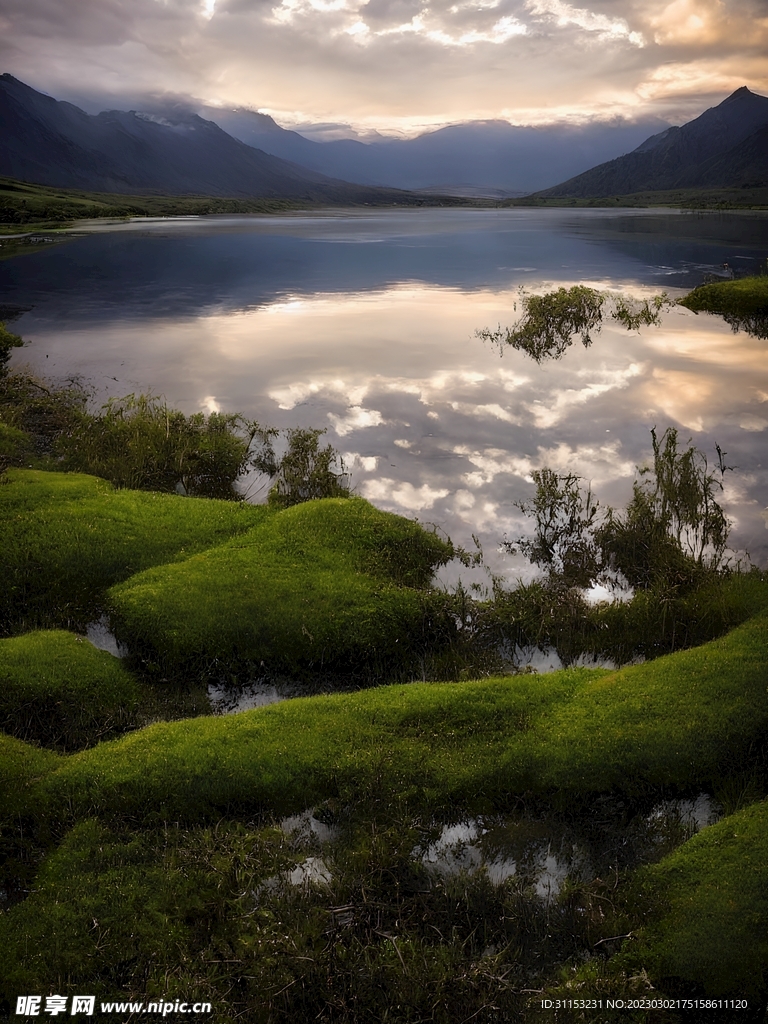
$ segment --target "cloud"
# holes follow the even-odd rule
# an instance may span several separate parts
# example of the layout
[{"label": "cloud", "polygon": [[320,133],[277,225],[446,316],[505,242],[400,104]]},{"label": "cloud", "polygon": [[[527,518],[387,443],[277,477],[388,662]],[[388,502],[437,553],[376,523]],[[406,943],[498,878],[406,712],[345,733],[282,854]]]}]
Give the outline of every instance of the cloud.
[{"label": "cloud", "polygon": [[441,488],[433,488],[426,484],[417,487],[409,482],[402,482],[387,478],[381,478],[373,481],[366,481],[362,488],[363,496],[369,500],[384,504],[394,505],[409,511],[420,511],[432,508],[436,501],[446,497],[449,493],[449,489]]},{"label": "cloud", "polygon": [[336,433],[342,437],[356,430],[381,425],[384,421],[380,412],[363,408],[359,406],[351,406],[345,416],[339,416],[333,413],[328,413],[327,415]]},{"label": "cloud", "polygon": [[604,14],[573,6],[561,0],[527,0],[526,7],[532,14],[551,20],[560,27],[574,26],[588,33],[595,33],[599,41],[625,40],[634,46],[642,47],[646,44],[642,33],[631,30],[625,19],[610,17]]},{"label": "cloud", "polygon": [[563,442],[553,447],[538,447],[536,457],[514,455],[501,449],[489,448],[482,450],[472,450],[464,445],[454,448],[455,453],[466,457],[467,461],[478,469],[464,474],[463,479],[468,487],[476,488],[493,482],[497,476],[512,475],[531,483],[533,471],[546,467],[561,473],[574,473],[597,484],[610,480],[631,476],[635,470],[635,464],[622,455],[620,442],[614,441],[601,445],[581,445],[574,448]]},{"label": "cloud", "polygon": [[763,0],[596,0],[586,4],[555,0],[287,0],[4,0],[0,17],[0,57],[4,69],[52,94],[108,106],[135,105],[136,95],[170,93],[212,103],[300,113],[306,120],[406,130],[471,118],[507,117],[519,123],[623,114],[630,116],[660,112],[684,120],[743,83],[758,91],[768,91],[768,20]]}]

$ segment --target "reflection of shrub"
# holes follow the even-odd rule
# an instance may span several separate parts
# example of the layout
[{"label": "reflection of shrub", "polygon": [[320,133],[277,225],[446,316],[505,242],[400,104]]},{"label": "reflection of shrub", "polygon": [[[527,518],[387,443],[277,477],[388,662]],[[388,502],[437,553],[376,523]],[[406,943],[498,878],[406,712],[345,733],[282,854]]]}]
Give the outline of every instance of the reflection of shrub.
[{"label": "reflection of shrub", "polygon": [[559,359],[572,344],[574,337],[580,336],[583,345],[588,348],[592,342],[592,332],[599,333],[603,323],[604,307],[609,304],[609,318],[630,330],[637,330],[640,326],[659,325],[661,311],[670,304],[666,292],[644,301],[603,292],[582,285],[576,285],[567,289],[563,287],[541,295],[522,295],[523,316],[513,328],[484,329],[476,332],[478,337],[503,347],[508,346],[524,352],[538,363],[548,359]]},{"label": "reflection of shrub", "polygon": [[176,673],[186,669],[213,673],[238,669],[258,673],[262,662],[271,670],[349,673],[362,668],[377,675],[385,666],[415,663],[433,643],[440,645],[439,595],[428,589],[433,570],[452,556],[450,546],[412,521],[377,510],[360,498],[310,501],[274,514],[244,536],[178,563],[145,572],[112,589],[110,597],[116,630],[131,648],[142,651],[148,660]]}]

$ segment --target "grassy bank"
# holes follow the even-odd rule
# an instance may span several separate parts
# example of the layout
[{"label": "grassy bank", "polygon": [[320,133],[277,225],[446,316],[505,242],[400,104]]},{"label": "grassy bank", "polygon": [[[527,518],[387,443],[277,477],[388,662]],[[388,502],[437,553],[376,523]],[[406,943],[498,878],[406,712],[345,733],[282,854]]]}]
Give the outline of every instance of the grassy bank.
[{"label": "grassy bank", "polygon": [[421,809],[458,803],[474,811],[503,806],[526,793],[563,801],[589,798],[604,792],[622,792],[635,800],[665,789],[672,791],[719,785],[753,761],[768,730],[768,621],[763,614],[711,644],[617,672],[572,670],[541,678],[525,676],[468,683],[394,686],[353,694],[301,699],[224,719],[208,718],[157,725],[73,756],[29,797],[47,815],[64,806],[80,817],[93,813],[195,821],[233,812],[271,810],[286,814],[329,798],[355,801],[372,792],[391,801],[408,799]]},{"label": "grassy bank", "polygon": [[[435,838],[432,816],[540,806],[575,820],[596,816],[609,837],[611,815],[651,804],[663,793],[713,788],[731,808],[759,797],[765,786],[761,751],[768,731],[768,620],[763,613],[719,641],[617,672],[578,670],[460,684],[419,684],[297,700],[227,718],[160,724],[64,758],[7,738],[1,744],[8,813],[24,816],[26,834],[56,839],[25,899],[0,915],[0,941],[6,954],[0,989],[4,998],[45,985],[151,998],[212,998],[225,1022],[244,1012],[262,1022],[312,1019],[323,1012],[334,1021],[456,1021],[456,1008],[488,1024],[499,1019],[537,1019],[542,995],[725,995],[763,999],[768,878],[765,844],[766,803],[751,803],[639,873],[569,882],[545,912],[539,896],[514,876],[496,885],[487,875],[431,875],[414,853]],[[274,826],[278,816],[320,804],[322,821],[338,822],[339,838],[323,846]],[[317,883],[288,882],[310,855],[329,865]],[[680,1019],[669,1014],[632,1018],[659,1022]]]},{"label": "grassy bank", "polygon": [[[496,205],[488,201],[464,199],[460,197],[423,195],[402,190],[351,186],[339,189],[340,201],[311,202],[307,200],[270,198],[240,198],[211,196],[146,194],[138,195],[94,192],[36,184],[9,178],[0,178],[0,233],[4,230],[11,234],[20,230],[51,230],[77,220],[106,218],[196,216],[231,214],[276,214],[291,211],[310,210],[325,206],[413,206],[438,205],[443,206]],[[357,203],[348,197],[359,191],[360,198]]]},{"label": "grassy bank", "polygon": [[101,613],[107,588],[150,566],[184,558],[252,528],[269,514],[265,508],[227,501],[192,499],[150,492],[116,490],[110,483],[92,476],[25,470],[9,470],[6,483],[0,486],[0,575],[4,584],[0,592],[0,630],[9,633],[42,626],[81,627]]},{"label": "grassy bank", "polygon": [[768,275],[758,275],[733,280],[706,284],[698,287],[680,300],[678,303],[696,312],[709,312],[722,315],[724,314],[745,315],[760,313],[768,314]]},{"label": "grassy bank", "polygon": [[755,1003],[768,997],[768,802],[762,801],[730,816],[701,833],[658,864],[641,870],[634,882],[643,898],[656,908],[661,908],[615,961],[630,971],[643,968],[663,980],[669,992],[682,983],[697,985],[706,996],[719,997],[737,994]]},{"label": "grassy bank", "polygon": [[704,312],[721,316],[732,328],[734,332],[742,330],[759,338],[768,339],[768,275],[762,274],[728,281],[705,284],[695,289],[678,302],[697,313]]},{"label": "grassy bank", "polygon": [[[541,998],[749,997],[755,1022],[768,995],[768,851],[765,844],[768,780],[768,585],[762,573],[716,575],[689,597],[703,636],[748,619],[720,639],[616,671],[578,669],[449,683],[409,683],[293,700],[236,715],[165,720],[196,711],[202,676],[251,678],[272,671],[345,673],[351,685],[412,674],[443,645],[458,644],[457,603],[430,587],[434,571],[454,550],[433,533],[356,498],[312,500],[283,509],[114,488],[93,476],[14,469],[0,488],[0,558],[7,639],[0,640],[0,905],[0,1016],[22,991],[88,991],[106,999],[209,999],[219,1021],[442,1024],[515,1020],[591,1021],[575,1007],[551,1017],[541,1011]],[[515,864],[499,879],[468,857],[465,872],[436,870],[427,859],[448,826],[470,819],[515,838]],[[20,632],[34,621],[86,621],[106,608],[134,651],[133,670],[69,632]],[[728,816],[693,839],[682,819],[659,817],[660,800],[712,792]],[[532,868],[581,849],[591,870],[574,863],[554,896],[542,895]],[[649,1024],[681,1024],[677,1012],[664,1010],[635,1017]],[[641,601],[628,629],[644,632]]]}]

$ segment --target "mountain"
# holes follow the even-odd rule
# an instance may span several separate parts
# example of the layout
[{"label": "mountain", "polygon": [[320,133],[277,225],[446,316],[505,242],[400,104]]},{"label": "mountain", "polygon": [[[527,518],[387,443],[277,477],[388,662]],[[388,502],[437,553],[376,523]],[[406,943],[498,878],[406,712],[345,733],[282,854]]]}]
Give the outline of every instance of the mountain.
[{"label": "mountain", "polygon": [[200,112],[234,137],[275,156],[295,162],[320,173],[362,183],[418,190],[463,192],[492,195],[525,194],[592,167],[595,163],[630,151],[652,132],[668,125],[655,119],[642,122],[592,123],[584,125],[559,124],[537,127],[517,127],[500,120],[477,121],[445,127],[409,140],[390,139],[365,143],[349,139],[324,142],[311,141],[297,132],[283,129],[270,116],[245,109],[228,110],[206,107]]},{"label": "mountain", "polygon": [[731,187],[756,187],[768,185],[768,99],[742,87],[717,106],[707,110],[697,118],[679,127],[672,127],[647,139],[631,153],[595,167],[556,186],[536,193],[543,197],[596,198],[617,195],[682,188]]},{"label": "mountain", "polygon": [[323,202],[368,202],[407,201],[399,192],[384,193],[339,181],[259,151],[228,135],[217,125],[194,114],[173,114],[173,120],[153,114],[112,110],[91,116],[74,105],[43,95],[8,74],[0,75],[0,175],[46,185],[115,193],[289,198]]}]

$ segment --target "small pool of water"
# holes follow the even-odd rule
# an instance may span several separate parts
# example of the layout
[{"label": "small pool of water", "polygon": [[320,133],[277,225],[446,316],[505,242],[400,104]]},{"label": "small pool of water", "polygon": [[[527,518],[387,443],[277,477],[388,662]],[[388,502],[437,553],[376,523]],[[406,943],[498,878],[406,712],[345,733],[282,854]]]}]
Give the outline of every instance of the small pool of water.
[{"label": "small pool of water", "polygon": [[413,854],[433,875],[445,877],[483,872],[495,886],[514,877],[525,887],[547,902],[558,896],[566,879],[586,882],[612,869],[630,867],[655,859],[721,818],[721,810],[709,794],[701,793],[694,798],[663,800],[647,812],[633,816],[627,823],[621,820],[621,804],[611,809],[620,813],[613,819],[599,812],[594,821],[572,822],[552,816],[536,817],[516,815],[471,818],[442,825],[436,838],[414,849]]},{"label": "small pool of water", "polygon": [[[454,822],[423,822],[424,841],[415,846],[411,853],[414,867],[421,867],[434,881],[475,877],[482,874],[496,887],[512,881],[517,887],[548,905],[560,895],[566,882],[585,883],[656,861],[722,817],[722,810],[710,794],[702,792],[693,797],[663,800],[641,812],[628,814],[623,801],[599,796],[580,820],[551,813],[536,814],[525,812],[473,817]],[[311,808],[282,820],[280,826],[304,859],[282,877],[282,882],[301,887],[332,884],[335,845],[343,840],[343,825],[320,808]],[[272,884],[281,884],[276,875]]]},{"label": "small pool of water", "polygon": [[120,644],[110,629],[108,620],[106,616],[102,616],[99,620],[89,623],[86,628],[86,638],[97,648],[119,658],[127,657],[127,650],[124,645]]}]

